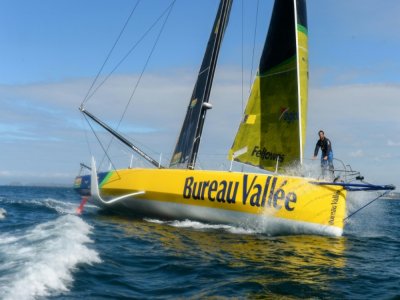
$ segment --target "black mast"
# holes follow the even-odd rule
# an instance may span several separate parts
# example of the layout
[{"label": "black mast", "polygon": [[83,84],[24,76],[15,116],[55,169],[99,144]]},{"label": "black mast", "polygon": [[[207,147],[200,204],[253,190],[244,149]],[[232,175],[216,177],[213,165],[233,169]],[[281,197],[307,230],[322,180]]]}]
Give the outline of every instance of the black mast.
[{"label": "black mast", "polygon": [[228,21],[233,0],[221,0],[216,17],[204,56],[203,60],[193,92],[190,101],[185,119],[170,163],[170,167],[187,168],[194,169],[198,151],[206,113],[212,106],[208,103],[218,56],[222,40]]}]

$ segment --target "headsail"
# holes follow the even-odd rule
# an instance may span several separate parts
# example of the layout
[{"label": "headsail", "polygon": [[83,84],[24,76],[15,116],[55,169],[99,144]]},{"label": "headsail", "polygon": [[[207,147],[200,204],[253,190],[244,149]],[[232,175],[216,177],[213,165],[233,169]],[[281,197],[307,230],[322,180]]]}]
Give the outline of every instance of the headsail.
[{"label": "headsail", "polygon": [[202,130],[207,109],[212,107],[208,102],[220,47],[227,23],[228,23],[229,15],[232,4],[232,0],[221,0],[219,7],[203,60],[187,111],[187,112],[173,155],[170,163],[170,167],[185,168],[194,168],[201,137]]},{"label": "headsail", "polygon": [[229,158],[244,163],[270,170],[275,170],[278,161],[280,167],[284,167],[297,162],[302,162],[302,156],[305,142],[308,90],[308,76],[307,21],[305,0],[276,0],[274,6],[269,29],[259,66],[258,73],[254,82],[244,115],[232,147],[229,154]]}]

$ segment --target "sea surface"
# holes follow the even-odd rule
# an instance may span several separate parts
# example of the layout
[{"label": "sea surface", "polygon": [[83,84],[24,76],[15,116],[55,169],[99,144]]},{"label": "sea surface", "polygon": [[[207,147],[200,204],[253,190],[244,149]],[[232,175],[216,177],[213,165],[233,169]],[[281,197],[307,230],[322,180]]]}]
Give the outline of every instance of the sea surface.
[{"label": "sea surface", "polygon": [[[378,200],[351,218],[342,237],[304,236],[289,235],[272,237],[265,232],[223,225],[214,225],[190,221],[166,221],[151,219],[133,219],[104,212],[88,202],[82,215],[75,214],[81,198],[71,188],[17,187],[1,186],[0,191],[0,299],[135,299],[202,298],[223,299],[228,298],[253,299],[400,299],[400,200]],[[353,210],[367,201],[364,197],[355,197],[348,207]]]}]

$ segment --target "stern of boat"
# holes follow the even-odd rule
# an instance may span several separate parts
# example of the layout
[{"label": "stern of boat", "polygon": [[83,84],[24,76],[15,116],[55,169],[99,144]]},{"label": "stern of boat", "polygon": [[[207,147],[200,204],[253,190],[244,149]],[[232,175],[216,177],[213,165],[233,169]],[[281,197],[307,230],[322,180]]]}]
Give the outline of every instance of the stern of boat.
[{"label": "stern of boat", "polygon": [[90,196],[90,192],[91,176],[89,175],[84,175],[80,176],[77,176],[74,181],[74,189],[79,195],[84,196]]}]

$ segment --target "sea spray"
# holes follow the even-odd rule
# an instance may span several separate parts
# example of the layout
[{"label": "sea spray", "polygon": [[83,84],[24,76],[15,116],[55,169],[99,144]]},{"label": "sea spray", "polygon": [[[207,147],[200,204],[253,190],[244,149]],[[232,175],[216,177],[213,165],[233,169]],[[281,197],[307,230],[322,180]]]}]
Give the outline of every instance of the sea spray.
[{"label": "sea spray", "polygon": [[55,211],[60,214],[69,214],[74,213],[77,205],[75,202],[70,202],[62,201],[52,198],[47,198],[45,199],[5,199],[1,200],[1,203],[6,204],[11,204],[13,205],[35,207],[35,208],[40,207],[45,207],[51,210]]},{"label": "sea spray", "polygon": [[7,213],[5,209],[1,208],[0,209],[0,220],[5,218]]},{"label": "sea spray", "polygon": [[37,297],[53,295],[68,291],[73,281],[72,272],[77,269],[79,264],[93,264],[101,261],[97,252],[87,246],[91,241],[89,237],[92,228],[79,217],[72,215],[63,215],[54,220],[42,223],[26,230],[18,232],[14,235],[6,234],[0,235],[0,239],[6,243],[1,243],[0,256],[7,263],[0,267],[0,273],[4,274],[0,279],[0,299],[29,299]]},{"label": "sea spray", "polygon": [[[346,220],[346,232],[349,234],[353,234],[358,236],[369,237],[385,235],[381,232],[382,228],[380,224],[382,219],[386,217],[385,205],[382,205],[382,199],[378,199],[369,205],[359,211]],[[376,192],[349,192],[347,196],[347,214],[349,215],[356,211],[367,204],[373,200],[378,196]]]},{"label": "sea spray", "polygon": [[259,234],[269,236],[292,235],[306,234],[311,232],[319,235],[334,236],[339,236],[343,233],[334,228],[327,226],[314,225],[301,222],[289,222],[283,219],[275,218],[263,218],[261,217],[256,219],[248,220],[239,226],[234,226],[226,224],[212,224],[189,220],[188,219],[184,220],[164,221],[156,219],[152,219],[144,218],[145,221],[153,223],[166,225],[179,228],[190,228],[195,230],[208,231],[222,230],[234,234],[257,235]]},{"label": "sea spray", "polygon": [[184,220],[164,221],[156,219],[150,219],[146,218],[145,221],[158,224],[163,224],[179,228],[190,228],[196,230],[224,230],[231,233],[236,234],[254,234],[259,233],[253,229],[249,228],[235,226],[224,224],[212,224],[195,221],[188,220],[188,219]]}]

